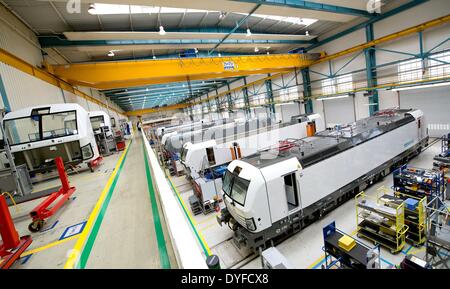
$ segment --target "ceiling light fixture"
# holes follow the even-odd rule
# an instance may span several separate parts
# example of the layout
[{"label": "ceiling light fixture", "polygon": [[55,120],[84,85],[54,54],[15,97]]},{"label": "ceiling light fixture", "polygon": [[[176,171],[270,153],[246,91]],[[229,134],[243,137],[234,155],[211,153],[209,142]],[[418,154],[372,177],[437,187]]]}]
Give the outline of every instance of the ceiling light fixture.
[{"label": "ceiling light fixture", "polygon": [[88,13],[92,15],[98,14],[97,13],[96,9],[95,4],[89,4]]},{"label": "ceiling light fixture", "polygon": [[392,91],[400,91],[411,90],[427,88],[433,87],[444,86],[449,86],[450,84],[449,82],[442,82],[440,83],[426,84],[410,86],[402,87],[400,87],[392,89]]},{"label": "ceiling light fixture", "polygon": [[252,34],[250,29],[248,27],[246,31],[247,31],[246,37],[250,37]]},{"label": "ceiling light fixture", "polygon": [[350,96],[349,94],[345,94],[345,95],[336,96],[326,97],[317,98],[317,101],[329,100],[336,99],[348,98]]},{"label": "ceiling light fixture", "polygon": [[161,35],[165,35],[166,33],[166,31],[165,31],[163,26],[161,25],[159,28],[159,34]]}]

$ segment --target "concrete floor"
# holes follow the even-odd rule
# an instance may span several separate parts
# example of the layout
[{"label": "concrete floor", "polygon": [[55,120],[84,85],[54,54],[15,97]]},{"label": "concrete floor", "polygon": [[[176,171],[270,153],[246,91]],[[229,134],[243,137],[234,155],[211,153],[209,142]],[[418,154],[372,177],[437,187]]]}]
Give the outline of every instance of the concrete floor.
[{"label": "concrete floor", "polygon": [[[61,236],[67,227],[83,222],[87,220],[111,174],[121,153],[116,153],[105,158],[102,165],[92,174],[89,170],[69,176],[70,184],[76,187],[76,190],[72,197],[58,212],[58,213],[47,220],[42,231],[37,233],[31,233],[33,241],[27,251],[42,247],[52,243],[58,241]],[[67,252],[72,249],[76,240],[71,240],[34,254],[29,259],[20,260],[14,264],[14,268],[63,268],[67,258]],[[17,230],[21,236],[30,234],[28,227],[31,220],[28,214],[34,207],[44,200],[42,199],[32,201],[20,204],[17,207],[11,206],[10,211]],[[38,191],[60,185],[60,182],[58,178],[34,185],[34,191]]]},{"label": "concrete floor", "polygon": [[[323,262],[324,256],[322,249],[323,243],[322,228],[335,220],[337,228],[351,235],[356,234],[356,221],[355,200],[350,200],[331,212],[322,219],[317,221],[278,245],[276,247],[288,260],[294,268],[319,268]],[[249,257],[250,252],[243,250],[238,250],[230,239],[232,236],[232,231],[226,226],[221,227],[217,224],[214,213],[206,215],[201,214],[194,217],[197,230],[203,235],[213,254],[217,254],[221,260],[222,268],[261,268],[261,262],[259,258]],[[394,255],[384,248],[381,248],[382,268],[387,268],[393,264],[396,265],[402,261],[406,253],[412,253],[419,257],[423,257],[425,253],[424,247],[416,248],[407,243],[402,252]],[[438,142],[410,161],[409,165],[424,168],[432,168],[433,158],[436,154],[440,152],[440,142]],[[192,189],[183,176],[172,179],[185,202],[192,193]],[[367,196],[376,196],[377,189],[383,186],[389,188],[393,185],[392,173],[381,181],[373,185],[365,191]],[[355,237],[366,245],[373,247],[373,244],[366,240]]]},{"label": "concrete floor", "polygon": [[[145,170],[141,138],[138,134],[133,140],[123,167],[105,214],[85,268],[159,268],[159,256]],[[121,151],[105,158],[102,166],[94,173],[87,171],[69,176],[70,183],[77,188],[72,198],[56,215],[48,219],[42,231],[38,233],[32,233],[33,242],[25,253],[36,249],[41,250],[14,263],[13,268],[63,268],[67,260],[68,253],[73,247],[79,235],[68,241],[58,241],[68,227],[87,221],[122,153]],[[10,209],[16,228],[20,235],[26,235],[30,234],[27,227],[31,220],[28,214],[42,199],[17,205],[17,209],[11,205]],[[171,245],[168,236],[163,219],[161,218],[171,267],[176,268],[176,263]],[[34,192],[59,185],[59,178],[35,185]]]},{"label": "concrete floor", "polygon": [[[134,139],[112,197],[110,203],[88,261],[86,268],[160,268],[160,261],[153,220],[152,207],[150,202],[144,163],[144,154],[141,136],[137,135]],[[165,239],[170,262],[172,268],[176,267],[175,257],[166,230]],[[159,203],[159,213],[162,214]],[[162,228],[166,228],[165,223]]]}]

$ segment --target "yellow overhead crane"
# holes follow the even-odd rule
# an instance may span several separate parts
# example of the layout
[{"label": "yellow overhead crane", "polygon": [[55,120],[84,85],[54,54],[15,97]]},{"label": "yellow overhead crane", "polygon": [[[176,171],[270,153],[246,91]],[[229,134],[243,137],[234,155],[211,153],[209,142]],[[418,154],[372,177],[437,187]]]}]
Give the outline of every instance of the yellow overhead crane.
[{"label": "yellow overhead crane", "polygon": [[301,55],[297,54],[284,54],[280,55],[262,55],[219,57],[175,59],[128,61],[96,63],[55,65],[49,67],[49,72],[66,81],[73,84],[91,87],[102,90],[129,87],[193,80],[200,80],[244,76],[254,74],[263,74],[281,72],[286,72],[296,67],[300,68],[309,66],[315,60],[308,54]]}]

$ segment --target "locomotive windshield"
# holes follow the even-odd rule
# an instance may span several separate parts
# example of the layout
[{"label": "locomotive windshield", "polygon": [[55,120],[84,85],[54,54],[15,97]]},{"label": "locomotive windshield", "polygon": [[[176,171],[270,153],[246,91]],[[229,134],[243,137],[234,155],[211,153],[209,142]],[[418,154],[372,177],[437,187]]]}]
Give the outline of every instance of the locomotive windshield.
[{"label": "locomotive windshield", "polygon": [[244,206],[248,188],[250,181],[244,179],[239,177],[235,174],[227,170],[224,177],[223,185],[223,189],[224,193],[234,201],[243,206]]},{"label": "locomotive windshield", "polygon": [[9,141],[11,145],[15,145],[51,139],[74,135],[78,134],[76,111],[71,111],[55,113],[49,113],[46,111],[43,113],[35,113],[30,116],[6,120],[4,122],[4,127]]},{"label": "locomotive windshield", "polygon": [[187,152],[188,150],[183,146],[181,150],[181,161],[182,161],[184,162],[186,158]]}]

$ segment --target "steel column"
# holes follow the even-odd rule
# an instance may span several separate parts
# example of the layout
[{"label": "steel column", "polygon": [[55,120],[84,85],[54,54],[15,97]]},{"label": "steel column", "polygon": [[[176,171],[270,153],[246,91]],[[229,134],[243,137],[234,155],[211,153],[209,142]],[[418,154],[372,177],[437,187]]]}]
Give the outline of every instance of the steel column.
[{"label": "steel column", "polygon": [[309,98],[312,94],[310,76],[309,68],[306,68],[301,70],[303,83],[303,95],[305,99],[306,99],[304,103],[305,111],[308,114],[313,113],[313,106],[312,99]]},{"label": "steel column", "polygon": [[216,95],[215,101],[216,99],[217,113],[221,114],[220,113],[222,112],[221,106],[218,95],[218,90],[217,88],[215,89]]},{"label": "steel column", "polygon": [[[369,88],[376,87],[377,85],[376,59],[376,51],[373,49],[365,49],[364,52],[365,54],[366,64],[367,84]],[[372,90],[371,95],[369,98],[369,112],[371,116],[379,110],[379,103],[378,90]],[[373,24],[368,24],[365,29],[367,42],[373,41],[374,37]]]},{"label": "steel column", "polygon": [[[244,100],[244,111],[247,118],[250,118],[250,107],[248,91],[248,87],[246,86],[242,89]],[[247,82],[245,76],[243,80],[244,81],[244,85],[247,85]]]},{"label": "steel column", "polygon": [[275,106],[274,102],[272,85],[272,81],[271,79],[267,79],[265,82],[266,88],[267,98],[269,103],[268,107],[269,109],[270,117],[273,118],[275,117]]},{"label": "steel column", "polygon": [[[233,107],[233,101],[232,103],[231,93],[229,92],[226,94],[227,98],[228,104],[228,111],[232,111]],[[231,89],[229,84],[227,81],[227,85],[228,91],[232,90]]]}]

